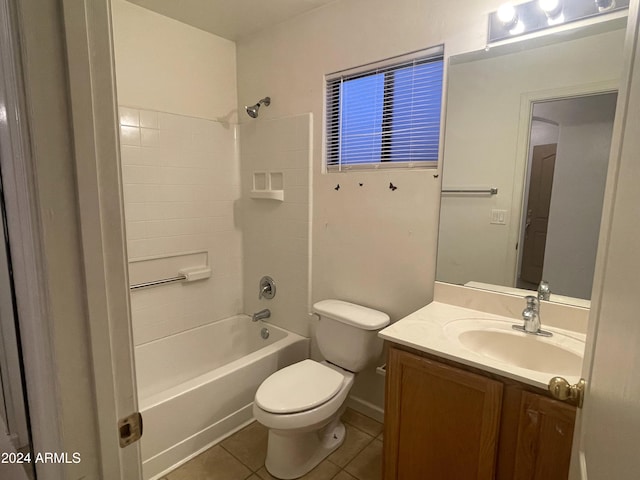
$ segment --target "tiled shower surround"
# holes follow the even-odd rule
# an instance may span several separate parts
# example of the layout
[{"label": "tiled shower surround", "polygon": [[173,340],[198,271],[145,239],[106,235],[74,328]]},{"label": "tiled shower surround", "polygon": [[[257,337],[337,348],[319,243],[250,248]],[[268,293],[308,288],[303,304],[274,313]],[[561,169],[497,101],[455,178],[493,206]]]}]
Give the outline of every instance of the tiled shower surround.
[{"label": "tiled shower surround", "polygon": [[[245,311],[249,313],[268,307],[272,313],[270,321],[281,327],[304,336],[310,336],[308,316],[309,306],[311,248],[310,244],[311,216],[310,180],[311,162],[311,134],[312,114],[304,114],[270,120],[266,115],[242,124],[239,129],[240,140],[242,188],[243,242]],[[273,188],[283,187],[283,201],[253,198],[251,192],[254,186],[254,176],[257,171],[269,175]],[[258,300],[258,281],[262,275],[270,275],[276,281],[277,293],[273,300]],[[272,184],[277,177],[277,186]]]},{"label": "tiled shower surround", "polygon": [[[121,147],[128,250],[130,272],[151,270],[151,264],[173,256],[173,264],[179,264],[187,254],[198,253],[206,258],[213,275],[207,280],[133,291],[131,296],[135,345],[141,344],[241,313],[251,313],[263,308],[272,309],[271,322],[302,335],[309,336],[310,246],[311,217],[310,213],[311,115],[305,114],[276,119],[260,118],[238,125],[174,114],[120,106]],[[251,198],[253,172],[272,172],[284,194],[284,201]],[[277,294],[273,300],[258,300],[258,281],[262,275],[270,275],[276,280]],[[165,276],[175,275],[178,271],[166,270]]]},{"label": "tiled shower surround", "polygon": [[129,262],[143,269],[145,259],[168,257],[194,252],[206,252],[213,275],[207,280],[183,285],[175,284],[132,292],[134,343],[140,344],[242,312],[242,237],[236,205],[240,198],[240,177],[235,125],[197,118],[147,110],[120,107],[121,149]]}]

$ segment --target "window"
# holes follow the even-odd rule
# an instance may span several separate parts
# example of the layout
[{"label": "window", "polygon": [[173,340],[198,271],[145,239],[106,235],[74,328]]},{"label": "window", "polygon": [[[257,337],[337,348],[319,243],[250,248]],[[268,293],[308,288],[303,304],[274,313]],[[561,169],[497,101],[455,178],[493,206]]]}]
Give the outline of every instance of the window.
[{"label": "window", "polygon": [[438,47],[381,63],[341,72],[327,77],[326,86],[326,138],[327,165],[329,170],[342,170],[356,167],[429,166],[437,162],[439,146],[443,72],[443,47]]}]

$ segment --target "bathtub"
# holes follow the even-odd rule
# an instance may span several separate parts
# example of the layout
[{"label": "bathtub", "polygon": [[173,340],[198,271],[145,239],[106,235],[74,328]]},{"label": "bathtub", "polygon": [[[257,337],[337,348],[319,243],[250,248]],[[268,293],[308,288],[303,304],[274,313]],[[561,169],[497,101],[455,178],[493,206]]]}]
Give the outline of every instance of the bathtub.
[{"label": "bathtub", "polygon": [[[252,421],[252,405],[255,393],[261,382],[275,371],[309,357],[309,339],[262,322],[253,323],[248,316],[239,315],[135,347],[136,370],[140,411],[143,417],[144,432],[141,441],[144,480],[155,479],[188,460]],[[270,335],[266,340],[261,337],[261,329],[267,327]]]}]

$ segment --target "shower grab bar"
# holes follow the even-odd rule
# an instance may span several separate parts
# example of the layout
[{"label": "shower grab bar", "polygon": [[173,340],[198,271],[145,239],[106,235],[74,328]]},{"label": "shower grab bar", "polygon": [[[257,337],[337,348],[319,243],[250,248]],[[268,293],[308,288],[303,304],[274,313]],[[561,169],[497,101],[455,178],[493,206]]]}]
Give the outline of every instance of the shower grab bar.
[{"label": "shower grab bar", "polygon": [[134,290],[156,286],[170,283],[186,281],[187,280],[187,276],[183,274],[177,276],[163,279],[146,282],[131,285],[129,290]]},{"label": "shower grab bar", "polygon": [[200,265],[202,266],[191,267],[179,270],[178,275],[173,277],[151,281],[130,285],[130,290],[136,290],[151,287],[167,284],[178,282],[191,282],[206,279],[210,277],[212,272],[211,268],[205,265]]},{"label": "shower grab bar", "polygon": [[498,188],[494,187],[491,187],[486,189],[443,189],[440,193],[468,193],[483,194],[496,195],[498,192]]}]

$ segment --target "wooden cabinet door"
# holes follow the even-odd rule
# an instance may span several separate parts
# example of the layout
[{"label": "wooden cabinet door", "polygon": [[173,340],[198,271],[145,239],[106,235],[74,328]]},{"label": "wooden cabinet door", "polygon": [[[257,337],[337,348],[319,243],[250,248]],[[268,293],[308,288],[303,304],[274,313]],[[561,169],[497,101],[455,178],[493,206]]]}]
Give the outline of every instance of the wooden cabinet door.
[{"label": "wooden cabinet door", "polygon": [[386,388],[386,401],[383,470],[385,480],[449,480],[493,479],[495,472],[497,440],[501,405],[502,383],[452,367],[394,348],[390,348]]},{"label": "wooden cabinet door", "polygon": [[567,480],[568,476],[576,411],[575,407],[540,395],[524,392],[522,398],[518,431],[518,438],[516,447],[515,480]]}]

